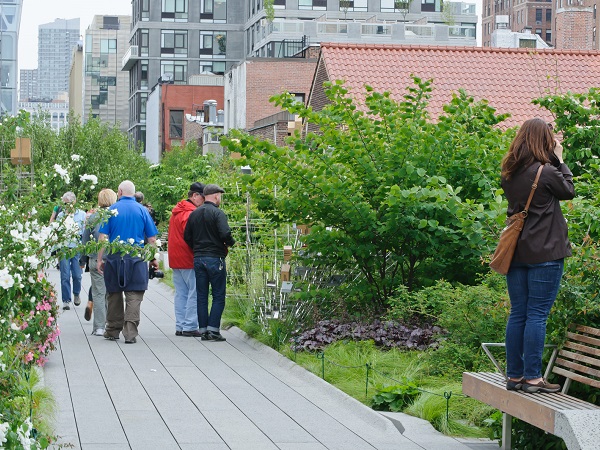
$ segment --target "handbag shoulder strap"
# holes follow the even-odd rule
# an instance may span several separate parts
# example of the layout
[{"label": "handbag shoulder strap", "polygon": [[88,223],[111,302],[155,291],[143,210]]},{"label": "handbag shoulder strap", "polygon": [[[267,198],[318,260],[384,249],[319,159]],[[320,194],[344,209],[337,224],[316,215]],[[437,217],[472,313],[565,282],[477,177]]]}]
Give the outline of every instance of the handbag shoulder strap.
[{"label": "handbag shoulder strap", "polygon": [[539,179],[541,175],[543,169],[543,165],[542,163],[538,169],[536,176],[532,185],[532,188],[523,212],[527,213],[528,210],[532,199],[536,189],[537,189]]}]

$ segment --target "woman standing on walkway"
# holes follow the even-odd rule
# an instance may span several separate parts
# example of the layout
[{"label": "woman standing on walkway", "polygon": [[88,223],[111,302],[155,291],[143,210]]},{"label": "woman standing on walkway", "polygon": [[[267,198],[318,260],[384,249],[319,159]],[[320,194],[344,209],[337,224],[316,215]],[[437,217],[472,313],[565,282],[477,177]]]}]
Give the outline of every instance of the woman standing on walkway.
[{"label": "woman standing on walkway", "polygon": [[[92,305],[89,300],[84,316],[85,320],[90,320],[93,307],[93,328],[92,335],[103,336],[105,329],[106,315],[107,311],[106,296],[106,290],[103,275],[98,272],[97,267],[97,254],[88,254],[91,283],[91,289]],[[86,228],[83,235],[83,243],[85,244],[91,240],[98,241],[98,234],[101,223],[98,212],[93,212],[86,221]],[[102,189],[98,195],[98,207],[105,209],[117,202],[117,194],[111,189]]]},{"label": "woman standing on walkway", "polygon": [[506,277],[511,306],[511,310],[506,329],[507,390],[521,389],[526,392],[558,392],[561,385],[548,383],[542,376],[542,354],[544,346],[547,318],[557,295],[564,266],[564,258],[571,255],[567,226],[560,207],[560,200],[571,200],[575,195],[571,172],[562,160],[563,148],[555,138],[550,126],[543,119],[535,118],[523,123],[502,162],[502,186],[508,201],[507,216],[523,211],[539,167],[543,167],[509,271]]}]

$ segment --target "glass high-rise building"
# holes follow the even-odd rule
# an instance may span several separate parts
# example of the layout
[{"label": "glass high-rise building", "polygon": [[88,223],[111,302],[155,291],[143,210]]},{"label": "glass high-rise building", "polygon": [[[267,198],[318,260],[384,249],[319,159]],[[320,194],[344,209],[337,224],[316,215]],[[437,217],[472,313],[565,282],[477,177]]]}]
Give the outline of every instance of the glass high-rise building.
[{"label": "glass high-rise building", "polygon": [[22,0],[0,0],[0,40],[1,44],[0,57],[0,116],[6,114],[15,114],[17,110],[17,101],[18,93],[17,89],[18,73],[17,69],[18,65],[18,41],[22,8]]},{"label": "glass high-rise building", "polygon": [[74,19],[56,19],[53,23],[39,25],[38,44],[38,98],[52,100],[62,93],[69,93],[69,77],[73,51],[80,40],[80,18]]}]

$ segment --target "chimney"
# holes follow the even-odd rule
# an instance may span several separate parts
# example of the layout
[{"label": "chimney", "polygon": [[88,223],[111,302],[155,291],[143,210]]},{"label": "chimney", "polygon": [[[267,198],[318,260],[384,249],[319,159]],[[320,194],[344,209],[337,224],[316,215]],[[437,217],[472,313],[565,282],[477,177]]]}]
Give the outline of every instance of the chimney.
[{"label": "chimney", "polygon": [[217,100],[207,100],[203,102],[204,110],[204,123],[217,123],[217,110],[216,112]]}]

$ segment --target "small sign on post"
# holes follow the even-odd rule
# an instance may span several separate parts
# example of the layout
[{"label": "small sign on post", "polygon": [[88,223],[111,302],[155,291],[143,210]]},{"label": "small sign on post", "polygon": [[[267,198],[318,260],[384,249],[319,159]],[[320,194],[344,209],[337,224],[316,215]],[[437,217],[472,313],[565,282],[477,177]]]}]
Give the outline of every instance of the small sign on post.
[{"label": "small sign on post", "polygon": [[22,137],[17,137],[16,140],[14,149],[11,149],[11,163],[14,165],[26,165],[31,164],[31,143],[30,138]]}]

